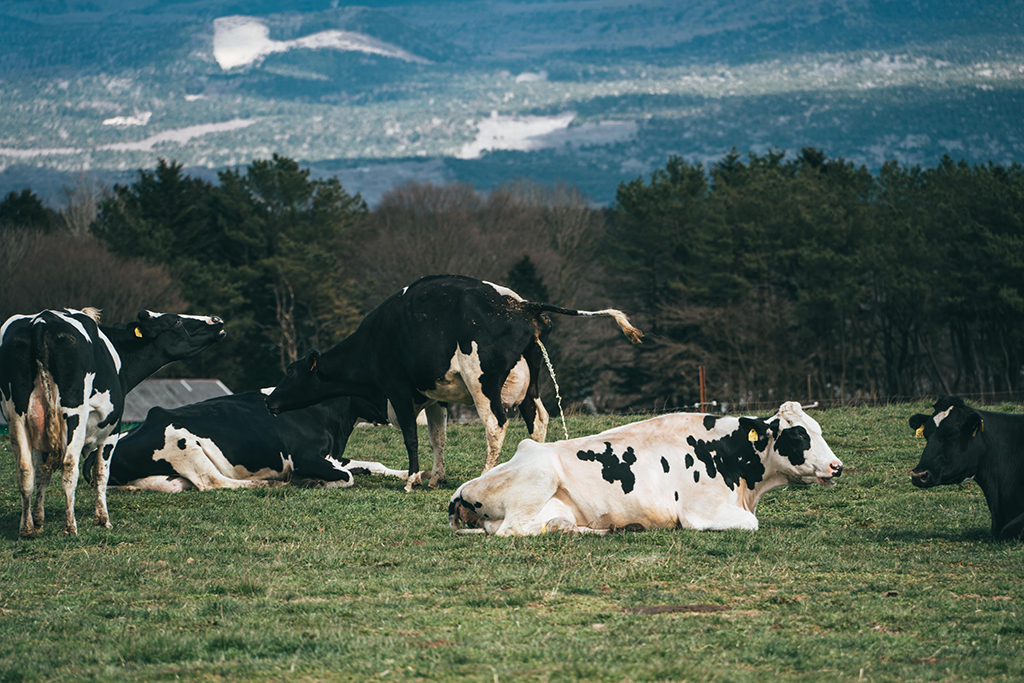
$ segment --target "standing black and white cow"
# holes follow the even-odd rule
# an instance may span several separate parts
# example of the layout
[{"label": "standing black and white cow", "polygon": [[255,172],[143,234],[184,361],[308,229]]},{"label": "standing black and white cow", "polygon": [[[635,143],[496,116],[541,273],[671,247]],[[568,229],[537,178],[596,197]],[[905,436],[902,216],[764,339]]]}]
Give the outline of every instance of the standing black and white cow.
[{"label": "standing black and white cow", "polygon": [[[214,398],[175,409],[151,408],[144,423],[118,440],[110,465],[110,484],[163,492],[178,492],[194,488],[202,491],[223,488],[251,488],[289,480],[305,486],[347,487],[354,483],[354,475],[361,472],[407,478],[405,470],[392,470],[377,462],[351,460],[343,457],[347,442],[358,419],[381,423],[386,421],[386,409],[383,397],[374,403],[360,398],[341,397],[276,417],[267,412],[264,392],[256,391]],[[85,462],[86,473],[96,455],[94,451]]]},{"label": "standing black and white cow", "polygon": [[[74,503],[79,461],[83,454],[98,448],[95,524],[111,529],[106,502],[106,488],[109,461],[123,412],[125,395],[141,381],[167,363],[192,357],[224,336],[223,323],[219,318],[140,312],[137,322],[107,326],[98,325],[99,311],[63,309],[10,317],[0,329],[0,406],[7,420],[16,461],[23,506],[19,533],[28,537],[43,527],[45,492],[54,469],[62,470],[63,487],[67,502],[65,533],[77,534]],[[30,509],[30,499],[36,491],[35,509]]]},{"label": "standing black and white cow", "polygon": [[445,477],[443,454],[446,414],[439,401],[474,405],[484,423],[488,445],[484,471],[496,465],[507,428],[507,411],[518,404],[533,439],[543,442],[549,417],[539,397],[538,384],[542,355],[541,339],[550,324],[542,314],[546,312],[575,316],[611,316],[635,344],[643,336],[619,310],[577,311],[545,303],[527,301],[508,288],[464,276],[427,276],[389,297],[366,316],[356,331],[322,356],[315,350],[289,367],[285,377],[266,401],[272,413],[305,407],[328,398],[345,395],[371,397],[381,392],[391,404],[409,457],[408,490],[421,481],[418,458],[418,441],[415,419],[420,410],[426,410],[434,461],[429,484],[435,488]]},{"label": "standing black and white cow", "polygon": [[1024,538],[1024,415],[997,413],[970,408],[959,397],[942,397],[935,403],[933,415],[914,414],[909,420],[909,425],[928,441],[919,462],[910,475],[912,483],[919,488],[961,483],[974,478],[982,490],[991,513],[992,535],[999,539]]},{"label": "standing black and white cow", "polygon": [[832,484],[844,467],[823,439],[819,424],[804,412],[799,403],[787,402],[770,418],[728,417],[683,413],[670,414],[608,430],[596,435],[548,444],[521,442],[513,459],[462,485],[450,498],[449,509],[450,526],[465,533],[467,528],[497,535],[533,535],[551,531],[606,533],[612,529],[688,528],[700,530],[757,529],[756,505],[763,494],[781,485],[799,483]]}]

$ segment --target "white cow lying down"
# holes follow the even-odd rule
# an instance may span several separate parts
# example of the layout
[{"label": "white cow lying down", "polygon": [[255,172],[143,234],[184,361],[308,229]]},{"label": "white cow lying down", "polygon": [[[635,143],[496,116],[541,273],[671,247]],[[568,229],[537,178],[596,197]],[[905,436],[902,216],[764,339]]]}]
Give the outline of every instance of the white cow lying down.
[{"label": "white cow lying down", "polygon": [[592,436],[545,444],[524,440],[509,461],[462,485],[449,500],[450,525],[463,533],[485,533],[500,535],[534,535],[553,530],[598,533],[620,528],[758,529],[755,509],[762,494],[784,484],[816,482],[830,486],[844,468],[822,437],[820,426],[795,402],[786,402],[771,418],[729,417],[684,413],[670,414],[612,429]]}]

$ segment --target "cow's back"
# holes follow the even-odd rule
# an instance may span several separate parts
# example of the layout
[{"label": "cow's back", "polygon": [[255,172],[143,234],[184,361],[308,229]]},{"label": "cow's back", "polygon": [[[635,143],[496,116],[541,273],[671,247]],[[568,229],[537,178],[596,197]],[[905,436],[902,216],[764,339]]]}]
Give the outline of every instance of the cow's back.
[{"label": "cow's back", "polygon": [[578,517],[597,529],[638,524],[646,528],[693,527],[689,517],[720,505],[735,503],[738,495],[724,483],[721,476],[710,478],[688,442],[689,438],[708,440],[735,426],[736,418],[723,418],[707,423],[703,414],[675,413],[617,427],[591,436],[548,444],[522,444],[539,455],[557,453],[560,483],[581,513]]},{"label": "cow's back", "polygon": [[[217,397],[171,410],[157,407],[150,410],[144,423],[119,441],[112,461],[111,482],[123,484],[135,479],[161,474],[174,475],[174,470],[167,460],[154,460],[155,453],[176,447],[184,451],[191,436],[212,441],[230,464],[242,466],[251,471],[257,471],[264,468],[281,469],[282,452],[287,450],[280,437],[278,422],[285,425],[290,422],[286,416],[275,418],[267,411],[262,392],[248,392],[239,394]],[[169,426],[174,436],[173,443],[167,443]]]},{"label": "cow's back", "polygon": [[447,373],[457,348],[467,355],[476,351],[482,354],[492,353],[496,349],[514,349],[517,358],[529,342],[534,331],[528,315],[518,298],[504,294],[494,285],[467,277],[444,275],[421,278],[408,287],[390,297],[367,316],[368,330],[373,342],[372,354],[378,367],[391,371],[398,368],[420,392],[433,389],[437,381]]}]

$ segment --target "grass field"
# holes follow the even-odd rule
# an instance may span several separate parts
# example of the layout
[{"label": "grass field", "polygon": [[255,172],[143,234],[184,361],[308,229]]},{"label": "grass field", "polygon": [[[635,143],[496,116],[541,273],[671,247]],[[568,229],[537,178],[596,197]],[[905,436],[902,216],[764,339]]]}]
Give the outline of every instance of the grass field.
[{"label": "grass field", "polygon": [[[525,539],[455,537],[447,525],[446,503],[455,485],[480,472],[485,448],[480,424],[449,429],[449,488],[404,494],[400,482],[363,478],[350,490],[273,489],[180,495],[111,493],[112,532],[92,527],[93,492],[83,487],[78,496],[79,537],[61,536],[64,502],[55,482],[49,493],[46,528],[36,540],[17,539],[20,505],[8,440],[0,436],[0,680],[321,680],[600,681],[909,680],[1024,680],[1024,544],[991,542],[987,507],[975,484],[919,492],[905,474],[916,463],[924,441],[914,440],[905,419],[924,405],[831,410],[817,415],[828,441],[847,468],[838,487],[786,487],[767,494],[758,510],[761,528],[757,533],[668,531],[617,534],[607,537],[550,535]],[[388,427],[358,430],[347,454],[405,466],[400,433]],[[571,418],[571,436],[587,434],[636,418]],[[525,432],[517,421],[505,446],[506,459]],[[695,606],[695,610],[658,613],[657,606]]]}]

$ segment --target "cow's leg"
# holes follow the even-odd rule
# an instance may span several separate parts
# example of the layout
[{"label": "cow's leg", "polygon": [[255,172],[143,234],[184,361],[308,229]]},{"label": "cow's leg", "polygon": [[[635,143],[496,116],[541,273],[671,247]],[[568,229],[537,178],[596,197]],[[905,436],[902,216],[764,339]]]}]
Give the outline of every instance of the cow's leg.
[{"label": "cow's leg", "polygon": [[115,432],[99,442],[95,467],[94,480],[96,484],[96,492],[97,498],[94,519],[94,524],[111,530],[112,526],[109,519],[106,496],[110,470],[110,460],[119,435]]},{"label": "cow's leg", "polygon": [[498,413],[494,412],[493,403],[483,396],[483,400],[475,402],[478,412],[484,424],[487,444],[487,453],[482,473],[485,473],[494,467],[497,463],[506,434],[508,423],[504,410],[499,404],[497,407]]},{"label": "cow's leg", "polygon": [[44,525],[45,515],[45,496],[52,478],[52,470],[43,466],[48,454],[32,449],[32,456],[36,474],[35,491],[35,502],[32,516],[36,532],[42,531]]},{"label": "cow's leg", "polygon": [[474,404],[485,428],[487,452],[482,474],[496,466],[507,430],[508,421],[506,412],[501,402],[500,392],[504,382],[504,377],[496,380],[493,373],[489,378],[485,372],[478,383],[463,373],[463,378],[473,398]]},{"label": "cow's leg", "polygon": [[354,485],[354,473],[349,465],[353,462],[344,458],[337,459],[329,455],[308,458],[300,460],[291,483],[307,487],[346,488]]},{"label": "cow's leg", "polygon": [[9,426],[9,432],[18,470],[18,483],[22,498],[22,513],[20,525],[20,536],[25,537],[32,536],[37,530],[33,522],[31,507],[31,501],[36,485],[36,469],[28,433],[26,416],[14,414],[9,411],[12,416]]},{"label": "cow's leg", "polygon": [[555,532],[584,534],[607,535],[611,531],[607,529],[596,529],[581,525],[576,512],[560,498],[554,496],[537,516],[532,525],[524,526],[522,532],[530,531],[534,534],[539,534]]},{"label": "cow's leg", "polygon": [[411,397],[405,398],[389,397],[397,421],[402,434],[408,457],[408,477],[405,492],[411,492],[414,485],[422,484],[422,474],[419,470],[418,445],[418,437],[416,419],[417,414]]},{"label": "cow's leg", "polygon": [[425,408],[427,417],[429,441],[433,452],[433,464],[429,486],[436,489],[441,483],[446,481],[446,476],[444,458],[444,447],[446,440],[446,432],[447,412],[446,407],[438,403],[431,403]]},{"label": "cow's leg", "polygon": [[[263,479],[239,479],[222,472],[217,463],[225,463],[226,459],[218,447],[208,439],[198,439],[185,430],[177,430],[171,425],[166,428],[164,447],[154,453],[154,460],[167,460],[177,475],[186,479],[199,491],[222,489],[257,488],[274,484],[277,480]],[[176,444],[184,438],[187,446],[183,449]],[[280,477],[285,478],[285,474],[281,472]]]},{"label": "cow's leg", "polygon": [[998,539],[1003,540],[1017,539],[1024,538],[1024,513],[1004,524],[1001,530],[994,534]]},{"label": "cow's leg", "polygon": [[354,474],[368,473],[369,474],[396,477],[406,481],[408,478],[408,472],[401,470],[397,470],[388,468],[381,463],[373,461],[360,461],[350,460],[345,467]]},{"label": "cow's leg", "polygon": [[142,478],[130,481],[128,485],[120,486],[108,487],[109,489],[121,491],[152,491],[166,493],[176,493],[196,488],[188,479],[178,476],[155,475],[148,477]]},{"label": "cow's leg", "polygon": [[758,520],[753,514],[739,507],[732,505],[720,505],[714,508],[696,513],[692,511],[688,512],[680,509],[678,513],[684,527],[699,530],[729,530],[733,529],[746,530],[758,530]]},{"label": "cow's leg", "polygon": [[530,377],[525,397],[519,408],[520,412],[527,426],[531,438],[540,443],[545,442],[549,415],[539,395],[539,381],[541,370],[542,353],[536,343],[532,342],[524,353]]},{"label": "cow's leg", "polygon": [[77,522],[75,516],[75,496],[79,473],[78,471],[79,457],[85,446],[88,415],[88,410],[77,413],[68,413],[67,415],[77,414],[79,418],[77,425],[72,432],[68,434],[68,444],[64,452],[62,463],[63,468],[62,481],[66,502],[65,528],[64,533],[71,535],[77,535]]}]

